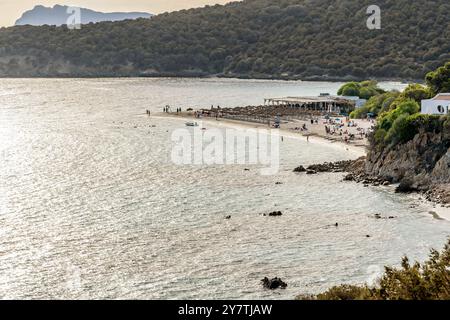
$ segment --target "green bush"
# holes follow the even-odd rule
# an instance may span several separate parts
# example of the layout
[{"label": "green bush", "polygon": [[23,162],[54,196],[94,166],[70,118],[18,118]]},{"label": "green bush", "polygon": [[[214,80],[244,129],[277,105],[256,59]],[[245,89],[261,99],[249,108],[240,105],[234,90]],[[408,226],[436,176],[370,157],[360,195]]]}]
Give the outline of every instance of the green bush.
[{"label": "green bush", "polygon": [[450,62],[448,62],[443,66],[441,67],[436,70],[431,72],[426,75],[426,80],[427,84],[431,89],[432,93],[435,94],[442,92],[450,92]]},{"label": "green bush", "polygon": [[381,94],[376,95],[370,98],[364,106],[355,110],[351,115],[352,118],[366,118],[368,113],[371,113],[377,116],[381,113],[385,112],[390,110],[392,102],[396,100],[400,94],[399,92],[395,91],[386,92]]},{"label": "green bush", "polygon": [[376,96],[385,92],[384,90],[378,87],[378,83],[375,81],[368,80],[360,82],[350,82],[343,85],[338,91],[338,95],[349,96],[357,96],[362,99],[369,99],[374,96]]},{"label": "green bush", "polygon": [[407,142],[413,138],[418,132],[418,128],[414,126],[412,122],[407,114],[402,114],[396,118],[391,127],[387,133],[385,137],[385,142],[394,144]]},{"label": "green bush", "polygon": [[366,285],[362,286],[343,285],[334,287],[321,294],[310,296],[299,296],[298,299],[329,300],[450,300],[450,239],[441,253],[435,250],[431,251],[428,261],[423,264],[417,262],[411,265],[407,257],[403,258],[400,269],[389,267],[385,267],[385,272],[374,288],[370,288]]},{"label": "green bush", "polygon": [[349,96],[359,96],[359,94],[360,88],[358,83],[354,82],[350,82],[342,86],[338,91],[338,95]]},{"label": "green bush", "polygon": [[419,112],[420,108],[418,103],[412,100],[407,100],[398,105],[395,109],[391,110],[392,111],[382,113],[379,118],[379,122],[377,127],[389,131],[391,128],[395,120],[402,115],[411,115]]}]

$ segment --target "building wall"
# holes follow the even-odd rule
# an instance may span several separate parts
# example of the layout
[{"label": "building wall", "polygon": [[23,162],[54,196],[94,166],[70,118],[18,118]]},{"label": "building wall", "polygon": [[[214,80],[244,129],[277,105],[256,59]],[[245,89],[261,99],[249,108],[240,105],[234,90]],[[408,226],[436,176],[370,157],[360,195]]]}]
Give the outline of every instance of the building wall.
[{"label": "building wall", "polygon": [[[442,115],[450,113],[450,101],[446,100],[422,100],[421,113],[424,114],[429,114]],[[439,106],[441,107],[443,108],[439,108]],[[440,111],[438,110],[441,109]]]}]

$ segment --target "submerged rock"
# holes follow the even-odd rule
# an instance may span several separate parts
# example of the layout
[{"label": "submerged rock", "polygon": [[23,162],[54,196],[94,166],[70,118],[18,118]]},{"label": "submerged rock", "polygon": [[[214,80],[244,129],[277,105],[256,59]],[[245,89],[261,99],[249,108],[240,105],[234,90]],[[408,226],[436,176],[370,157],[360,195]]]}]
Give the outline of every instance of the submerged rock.
[{"label": "submerged rock", "polygon": [[280,211],[276,211],[272,212],[268,214],[264,214],[264,216],[268,216],[273,217],[282,216],[282,212]]},{"label": "submerged rock", "polygon": [[296,168],[295,167],[294,172],[306,172],[306,169],[302,166],[300,166]]},{"label": "submerged rock", "polygon": [[276,277],[270,280],[270,279],[266,277],[260,281],[262,282],[262,283],[265,288],[272,290],[279,289],[277,288],[285,289],[287,286],[287,284],[281,280],[282,279]]},{"label": "submerged rock", "polygon": [[413,186],[413,182],[411,180],[403,179],[400,183],[400,184],[395,190],[396,193],[409,193],[413,192],[418,191],[416,187]]}]

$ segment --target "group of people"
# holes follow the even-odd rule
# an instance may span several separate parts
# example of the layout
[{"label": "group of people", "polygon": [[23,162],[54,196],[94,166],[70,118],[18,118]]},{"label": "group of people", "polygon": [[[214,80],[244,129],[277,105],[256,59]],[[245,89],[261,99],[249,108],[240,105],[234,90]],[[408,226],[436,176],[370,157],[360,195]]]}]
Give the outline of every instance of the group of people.
[{"label": "group of people", "polygon": [[[168,105],[164,107],[163,110],[164,113],[170,113],[171,111],[171,107]],[[182,112],[182,108],[176,108],[176,113],[180,113]]]}]

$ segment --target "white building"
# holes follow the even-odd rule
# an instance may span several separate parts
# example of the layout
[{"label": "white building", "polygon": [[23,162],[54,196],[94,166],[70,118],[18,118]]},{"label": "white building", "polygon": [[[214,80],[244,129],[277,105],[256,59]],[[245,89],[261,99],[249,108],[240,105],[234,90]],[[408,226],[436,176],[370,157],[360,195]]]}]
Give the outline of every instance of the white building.
[{"label": "white building", "polygon": [[450,114],[450,93],[440,93],[435,97],[431,99],[426,100],[422,100],[421,107],[421,113],[424,114],[437,115],[441,115]]}]

